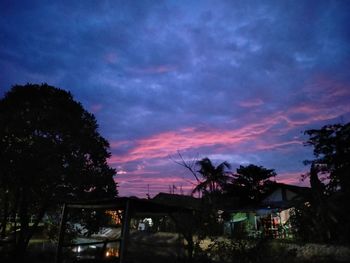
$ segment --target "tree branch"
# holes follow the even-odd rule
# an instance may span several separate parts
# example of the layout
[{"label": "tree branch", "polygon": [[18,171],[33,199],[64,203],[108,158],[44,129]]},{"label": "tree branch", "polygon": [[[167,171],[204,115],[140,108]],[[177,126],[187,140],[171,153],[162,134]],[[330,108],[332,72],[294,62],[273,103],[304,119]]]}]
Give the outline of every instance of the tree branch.
[{"label": "tree branch", "polygon": [[184,167],[193,175],[197,182],[202,182],[199,179],[197,174],[195,170],[195,166],[197,161],[198,160],[194,158],[192,161],[188,161],[186,162],[180,152],[181,151],[177,151],[178,155],[180,159],[180,161],[178,161],[170,156],[169,157],[172,161],[179,165]]}]

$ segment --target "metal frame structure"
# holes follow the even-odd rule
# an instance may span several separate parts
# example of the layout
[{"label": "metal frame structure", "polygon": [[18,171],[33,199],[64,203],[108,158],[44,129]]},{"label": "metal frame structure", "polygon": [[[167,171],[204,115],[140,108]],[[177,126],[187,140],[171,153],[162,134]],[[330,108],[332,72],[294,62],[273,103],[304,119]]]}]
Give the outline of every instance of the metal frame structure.
[{"label": "metal frame structure", "polygon": [[121,237],[120,239],[109,240],[101,241],[102,242],[85,243],[82,245],[100,244],[104,243],[104,247],[107,243],[120,241],[119,252],[119,263],[124,263],[125,261],[128,243],[130,228],[130,221],[132,216],[136,214],[160,214],[187,213],[193,211],[187,208],[167,205],[158,203],[152,200],[122,197],[111,200],[98,200],[82,202],[78,202],[64,203],[62,209],[61,219],[59,231],[59,237],[57,245],[55,263],[62,263],[62,248],[74,246],[73,244],[65,244],[63,243],[65,232],[65,228],[67,221],[67,215],[71,209],[80,209],[103,210],[119,210],[123,211],[123,215]]}]

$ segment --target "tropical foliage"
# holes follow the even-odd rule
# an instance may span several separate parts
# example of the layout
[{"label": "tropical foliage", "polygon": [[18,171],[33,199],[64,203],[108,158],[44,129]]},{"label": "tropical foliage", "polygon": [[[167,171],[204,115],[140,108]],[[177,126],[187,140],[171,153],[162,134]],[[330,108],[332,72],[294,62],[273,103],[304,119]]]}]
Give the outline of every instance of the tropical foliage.
[{"label": "tropical foliage", "polygon": [[194,189],[193,192],[200,192],[212,194],[220,192],[230,179],[229,173],[226,171],[232,166],[227,162],[222,162],[216,167],[209,158],[203,158],[196,163],[199,167],[198,173],[202,179]]},{"label": "tropical foliage", "polygon": [[299,230],[297,234],[304,240],[310,240],[318,242],[349,242],[350,230],[350,210],[348,203],[350,192],[350,123],[344,124],[327,125],[319,129],[308,130],[304,133],[310,137],[305,145],[314,147],[314,153],[315,159],[305,161],[306,164],[311,164],[311,168],[309,173],[304,175],[304,179],[309,178],[312,190],[312,198],[309,204],[303,204],[297,208],[295,217],[299,223]]}]

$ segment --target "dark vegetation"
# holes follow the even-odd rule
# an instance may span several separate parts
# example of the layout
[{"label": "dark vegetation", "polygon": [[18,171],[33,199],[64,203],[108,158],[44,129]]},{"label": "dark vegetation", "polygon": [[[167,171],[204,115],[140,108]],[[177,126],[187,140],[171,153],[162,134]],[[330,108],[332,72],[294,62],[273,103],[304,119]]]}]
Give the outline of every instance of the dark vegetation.
[{"label": "dark vegetation", "polygon": [[[109,145],[107,141],[99,135],[96,121],[93,115],[84,110],[81,104],[75,101],[69,92],[46,85],[36,85],[28,84],[24,86],[14,86],[0,101],[0,174],[1,238],[11,239],[13,245],[8,252],[14,257],[22,258],[30,240],[45,215],[54,220],[58,208],[57,203],[67,200],[109,198],[116,196],[117,192],[113,178],[115,171],[107,165],[106,159],[110,156],[108,149]],[[9,229],[7,221],[10,217],[14,218],[17,214],[19,218],[18,225],[12,225]]]},{"label": "dark vegetation", "polygon": [[[350,234],[350,209],[348,205],[350,178],[350,123],[346,124],[327,125],[318,130],[309,130],[304,133],[310,137],[304,145],[313,147],[315,159],[305,161],[305,165],[311,165],[310,172],[302,176],[302,180],[310,179],[311,191],[311,196],[297,204],[291,217],[295,240],[302,242],[310,242],[322,244],[337,244],[348,246]],[[203,216],[196,229],[186,239],[191,246],[188,253],[194,258],[200,258],[204,261],[202,251],[198,247],[201,237],[213,236],[213,228],[219,222],[217,217],[213,216],[218,204],[224,203],[228,200],[232,203],[236,202],[237,206],[257,204],[268,190],[273,186],[276,174],[274,170],[255,165],[241,166],[233,173],[229,171],[230,165],[224,162],[216,166],[207,158],[197,161],[185,162],[180,153],[179,155],[181,162],[177,162],[190,171],[199,182],[193,192],[200,192],[207,208],[206,212],[211,211],[211,215],[197,215],[198,219]],[[282,248],[276,253],[271,255],[266,259],[267,254],[272,251],[266,248],[266,243],[262,240],[251,247],[245,247],[239,246],[240,242],[246,238],[242,237],[234,242],[219,242],[215,241],[209,249],[225,262],[232,262],[223,258],[228,257],[236,262],[271,262],[278,261],[279,257],[288,256],[294,259],[293,252]],[[193,236],[197,236],[197,243],[193,240]],[[314,259],[321,262],[326,259]],[[205,227],[209,225],[212,226],[209,230]],[[291,258],[290,262],[295,262]]]},{"label": "dark vegetation", "polygon": [[314,153],[315,159],[305,161],[305,164],[311,164],[311,168],[309,173],[304,175],[304,179],[309,178],[312,190],[312,197],[309,203],[300,205],[296,210],[295,221],[298,226],[297,236],[302,240],[306,241],[340,243],[349,243],[350,239],[350,206],[347,204],[350,197],[350,123],[345,124],[327,125],[318,130],[309,130],[305,132],[310,138],[305,145],[314,147]]},{"label": "dark vegetation", "polygon": [[[107,165],[106,159],[110,156],[108,142],[98,134],[98,126],[93,115],[84,110],[81,104],[75,101],[70,93],[47,85],[34,85],[28,84],[24,86],[14,86],[0,102],[0,242],[11,244],[0,250],[0,259],[11,258],[22,260],[31,239],[45,216],[45,235],[54,238],[57,231],[60,208],[57,204],[67,201],[112,198],[118,195],[113,177],[116,172]],[[226,242],[216,238],[220,235],[220,225],[225,218],[225,214],[218,215],[218,204],[223,204],[228,201],[232,204],[243,206],[257,204],[275,182],[275,170],[252,164],[240,167],[234,172],[230,171],[230,164],[224,162],[216,165],[208,158],[186,162],[179,153],[180,162],[198,181],[192,193],[199,193],[203,201],[201,205],[204,209],[198,209],[191,214],[172,214],[171,219],[174,223],[174,227],[186,240],[187,261],[196,262],[271,262],[278,261],[283,257],[288,262],[293,262],[294,252],[282,248],[272,253],[263,239],[252,242],[244,236]],[[328,125],[316,130],[309,130],[304,133],[309,137],[305,145],[313,147],[315,159],[304,162],[311,166],[309,174],[303,175],[303,180],[310,180],[312,194],[307,202],[301,202],[295,208],[293,217],[294,235],[301,242],[349,244],[350,230],[350,209],[347,203],[350,196],[350,123],[344,124]],[[98,214],[85,213],[79,215],[92,231],[102,217]],[[205,253],[200,246],[200,241],[209,237],[214,240]],[[17,215],[20,220],[15,224],[9,224],[8,219]]]}]

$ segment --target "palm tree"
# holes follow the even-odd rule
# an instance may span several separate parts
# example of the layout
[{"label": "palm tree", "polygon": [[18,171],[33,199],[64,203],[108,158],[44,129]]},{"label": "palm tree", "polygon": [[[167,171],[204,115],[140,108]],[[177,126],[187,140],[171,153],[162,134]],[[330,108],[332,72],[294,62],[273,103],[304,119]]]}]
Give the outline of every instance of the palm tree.
[{"label": "palm tree", "polygon": [[215,193],[219,193],[222,189],[227,183],[230,178],[228,172],[225,170],[231,168],[230,164],[226,161],[222,163],[215,167],[209,158],[206,157],[200,160],[195,163],[201,168],[197,171],[202,178],[192,192],[201,192],[211,194]]}]

